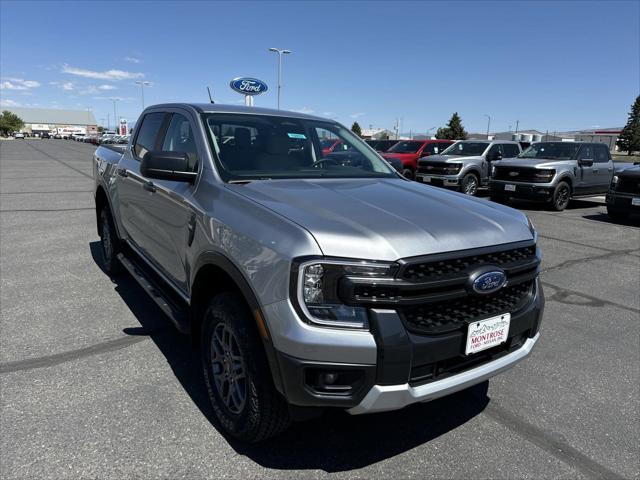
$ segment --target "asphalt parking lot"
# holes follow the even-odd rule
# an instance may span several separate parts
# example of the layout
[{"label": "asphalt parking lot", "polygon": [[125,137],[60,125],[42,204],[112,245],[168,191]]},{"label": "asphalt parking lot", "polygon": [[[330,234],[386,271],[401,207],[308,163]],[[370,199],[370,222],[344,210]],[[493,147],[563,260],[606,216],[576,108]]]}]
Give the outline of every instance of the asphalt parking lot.
[{"label": "asphalt parking lot", "polygon": [[640,478],[640,225],[617,225],[607,221],[603,198],[576,201],[566,212],[550,212],[534,205],[520,204],[537,226],[544,258],[543,275],[547,304],[541,339],[531,358],[486,384],[450,397],[397,412],[357,417],[335,412],[315,421],[298,424],[283,435],[259,445],[246,446],[225,439],[213,426],[197,358],[187,338],[178,334],[130,277],[113,281],[101,271],[92,194],[91,155],[95,147],[65,140],[0,141],[0,255],[1,259],[0,386],[0,478],[321,478],[329,476],[348,478]]}]

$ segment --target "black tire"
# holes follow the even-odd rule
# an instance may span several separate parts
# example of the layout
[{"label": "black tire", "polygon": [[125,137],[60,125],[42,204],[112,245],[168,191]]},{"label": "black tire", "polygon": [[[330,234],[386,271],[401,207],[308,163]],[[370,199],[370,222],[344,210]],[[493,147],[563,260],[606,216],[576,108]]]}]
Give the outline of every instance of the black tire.
[{"label": "black tire", "polygon": [[115,229],[110,211],[108,207],[104,207],[100,212],[100,228],[101,248],[103,259],[103,266],[105,270],[109,275],[114,276],[122,273],[122,266],[116,255],[121,252],[121,246]]},{"label": "black tire", "polygon": [[551,209],[555,211],[563,211],[568,205],[571,199],[571,188],[567,182],[563,181],[559,182],[554,191],[550,204]]},{"label": "black tire", "polygon": [[625,220],[629,217],[629,213],[627,212],[621,211],[611,207],[607,206],[607,214],[610,219],[616,221],[621,221]]},{"label": "black tire", "polygon": [[461,182],[461,192],[471,196],[477,195],[477,192],[480,185],[480,181],[478,176],[474,173],[467,173],[463,178]]},{"label": "black tire", "polygon": [[402,171],[402,175],[406,178],[412,180],[414,180],[414,172],[412,169],[404,167]]},{"label": "black tire", "polygon": [[223,430],[236,439],[247,442],[259,442],[279,434],[291,424],[287,403],[277,391],[273,383],[265,352],[252,315],[244,300],[239,294],[232,292],[224,292],[213,297],[205,311],[202,323],[201,348],[202,363],[209,397],[215,416]]}]

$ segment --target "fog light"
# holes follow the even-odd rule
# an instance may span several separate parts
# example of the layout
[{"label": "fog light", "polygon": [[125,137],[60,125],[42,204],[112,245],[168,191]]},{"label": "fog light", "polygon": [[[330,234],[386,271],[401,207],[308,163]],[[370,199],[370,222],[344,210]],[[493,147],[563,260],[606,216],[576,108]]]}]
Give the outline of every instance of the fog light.
[{"label": "fog light", "polygon": [[322,375],[321,383],[323,383],[326,385],[331,385],[335,383],[338,378],[338,374],[336,373],[326,373]]}]

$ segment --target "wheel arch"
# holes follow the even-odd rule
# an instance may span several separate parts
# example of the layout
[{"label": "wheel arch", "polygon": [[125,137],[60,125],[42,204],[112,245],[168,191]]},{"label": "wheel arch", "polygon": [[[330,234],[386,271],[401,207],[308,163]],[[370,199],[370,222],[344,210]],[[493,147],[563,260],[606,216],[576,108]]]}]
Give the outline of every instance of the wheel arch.
[{"label": "wheel arch", "polygon": [[100,216],[102,211],[106,206],[110,208],[110,204],[105,190],[102,185],[98,185],[95,195],[95,203],[96,225],[98,235],[100,235]]},{"label": "wheel arch", "polygon": [[208,300],[213,295],[227,291],[234,291],[239,293],[245,301],[251,312],[255,326],[261,339],[270,367],[275,386],[278,391],[283,392],[281,377],[276,353],[260,303],[248,280],[234,263],[221,253],[215,252],[205,252],[199,256],[194,267],[193,281],[191,282],[190,323],[192,343],[194,347],[199,345],[201,336],[202,320]]},{"label": "wheel arch", "polygon": [[557,183],[556,182],[556,187],[560,182],[564,182],[568,184],[570,189],[570,194],[573,195],[574,191],[574,186],[572,177],[569,175],[565,174],[560,176]]}]

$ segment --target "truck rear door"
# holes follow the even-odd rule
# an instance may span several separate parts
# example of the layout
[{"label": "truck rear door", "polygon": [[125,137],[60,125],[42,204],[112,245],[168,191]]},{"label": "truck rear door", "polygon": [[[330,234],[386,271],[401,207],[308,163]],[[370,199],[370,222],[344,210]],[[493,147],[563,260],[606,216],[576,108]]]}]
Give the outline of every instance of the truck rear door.
[{"label": "truck rear door", "polygon": [[594,159],[594,180],[597,180],[596,189],[597,193],[604,193],[607,191],[612,179],[614,170],[613,164],[608,147],[603,144],[599,145],[594,145],[595,158]]}]

